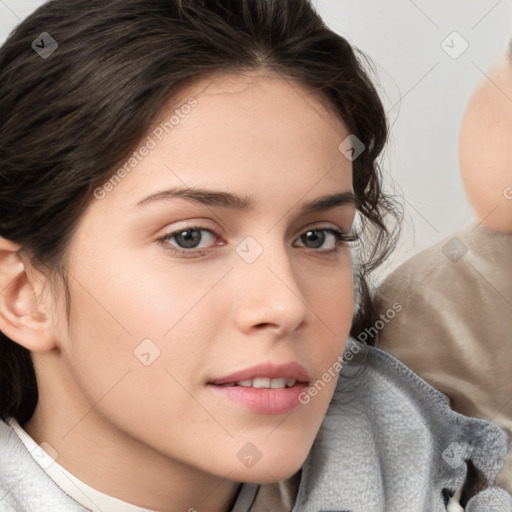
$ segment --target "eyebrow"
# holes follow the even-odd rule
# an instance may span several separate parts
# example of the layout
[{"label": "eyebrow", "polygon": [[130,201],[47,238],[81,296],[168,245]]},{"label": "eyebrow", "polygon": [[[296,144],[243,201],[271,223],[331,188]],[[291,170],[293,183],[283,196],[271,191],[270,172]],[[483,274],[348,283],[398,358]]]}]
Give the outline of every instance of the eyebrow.
[{"label": "eyebrow", "polygon": [[[180,198],[197,202],[209,206],[229,208],[241,211],[249,211],[253,209],[254,204],[250,197],[241,197],[231,193],[199,188],[177,188],[160,191],[149,196],[137,203],[136,208],[160,200],[167,200],[175,198]],[[355,195],[351,190],[341,192],[322,196],[309,203],[302,206],[300,210],[300,214],[307,214],[324,211],[337,207],[347,205],[356,207],[357,200]]]}]

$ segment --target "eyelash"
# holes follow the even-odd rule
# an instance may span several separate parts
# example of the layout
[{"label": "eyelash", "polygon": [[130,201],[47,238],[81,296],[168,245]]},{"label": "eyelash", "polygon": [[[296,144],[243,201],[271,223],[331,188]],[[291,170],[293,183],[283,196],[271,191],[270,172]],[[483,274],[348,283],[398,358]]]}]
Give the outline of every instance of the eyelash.
[{"label": "eyelash", "polygon": [[[207,249],[179,249],[169,245],[169,240],[175,236],[187,231],[205,231],[218,238],[218,234],[210,229],[200,226],[189,226],[169,233],[158,239],[157,242],[161,243],[165,249],[171,251],[172,253],[191,258],[201,256]],[[313,248],[302,247],[318,253],[328,255],[336,255],[342,246],[351,244],[357,241],[360,238],[355,234],[348,234],[341,230],[334,228],[312,228],[307,230],[298,237],[299,238],[311,231],[322,232],[326,232],[332,234],[335,238],[335,248],[327,251],[316,250]]]}]

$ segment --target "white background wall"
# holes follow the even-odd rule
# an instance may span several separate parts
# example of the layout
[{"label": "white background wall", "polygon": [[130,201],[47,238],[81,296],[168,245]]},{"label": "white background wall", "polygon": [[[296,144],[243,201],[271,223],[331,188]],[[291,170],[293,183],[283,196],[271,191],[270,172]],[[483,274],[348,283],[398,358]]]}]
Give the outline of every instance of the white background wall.
[{"label": "white background wall", "polygon": [[[402,193],[407,216],[400,247],[388,266],[388,270],[409,256],[448,235],[466,223],[472,216],[458,172],[457,153],[458,131],[464,108],[474,87],[503,53],[512,34],[512,0],[313,0],[328,24],[369,55],[376,65],[380,90],[392,124],[392,137],[383,164]],[[43,2],[39,0],[0,0],[0,44],[6,38],[10,30]],[[442,42],[455,30],[470,44],[468,48],[459,58],[453,59],[442,48]],[[452,38],[447,43],[456,53],[462,43]]]}]

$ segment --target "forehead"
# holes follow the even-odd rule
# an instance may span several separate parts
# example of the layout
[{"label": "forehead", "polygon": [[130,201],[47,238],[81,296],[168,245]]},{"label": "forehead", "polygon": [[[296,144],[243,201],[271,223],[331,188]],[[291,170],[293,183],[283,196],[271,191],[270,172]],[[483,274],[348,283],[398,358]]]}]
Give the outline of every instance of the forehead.
[{"label": "forehead", "polygon": [[[223,95],[259,95],[264,94],[269,96],[282,94],[290,98],[294,95],[301,97],[315,109],[325,114],[335,115],[334,108],[326,96],[318,90],[291,77],[273,70],[259,69],[248,69],[250,70],[231,71],[206,74],[201,78],[197,78],[186,81],[179,87],[175,89],[172,98],[173,105],[180,105],[191,96],[200,97],[204,100],[209,97]],[[163,116],[165,112],[165,106],[162,112]]]},{"label": "forehead", "polygon": [[339,150],[339,145],[349,134],[343,122],[333,111],[328,101],[321,94],[291,80],[279,76],[254,73],[245,75],[227,75],[202,80],[181,89],[160,112],[141,141],[142,146],[149,141],[152,148],[114,191],[114,195],[122,190],[124,198],[133,202],[142,194],[154,191],[161,186],[192,186],[228,189],[249,193],[287,188],[293,192],[302,195],[320,179],[337,187],[351,188],[351,164]]},{"label": "forehead", "polygon": [[[295,136],[300,129],[313,139],[319,131],[318,138],[325,136],[324,132],[328,131],[337,138],[347,130],[345,124],[325,95],[314,89],[285,76],[270,72],[252,71],[243,73],[219,75],[202,79],[190,85],[182,86],[173,96],[172,105],[168,104],[163,107],[149,131],[155,126],[161,125],[169,120],[169,114],[177,111],[192,98],[196,99],[200,108],[194,110],[192,122],[196,120],[205,123],[214,121],[219,129],[228,131],[229,126],[243,126],[248,130],[253,127],[261,133],[265,130],[270,134],[286,124],[289,132]],[[291,130],[289,124],[306,120],[310,125],[298,124]],[[185,119],[177,128],[192,124]]]},{"label": "forehead", "polygon": [[482,107],[486,109],[496,106],[497,110],[505,109],[509,116],[512,105],[512,56],[508,55],[499,60],[493,68],[481,79],[472,96],[472,107]]}]

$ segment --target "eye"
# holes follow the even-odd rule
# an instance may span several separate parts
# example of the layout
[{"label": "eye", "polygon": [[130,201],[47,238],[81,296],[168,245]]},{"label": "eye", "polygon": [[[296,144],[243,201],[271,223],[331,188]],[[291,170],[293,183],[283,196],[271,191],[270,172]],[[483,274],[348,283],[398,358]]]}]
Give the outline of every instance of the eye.
[{"label": "eye", "polygon": [[[191,258],[201,256],[211,247],[215,245],[225,245],[225,243],[214,243],[218,235],[211,230],[201,226],[191,226],[166,234],[157,240],[166,249],[182,257]],[[298,238],[302,245],[298,246],[314,250],[320,253],[337,253],[340,247],[356,240],[358,238],[354,235],[349,235],[339,229],[331,228],[316,228],[308,230]]]},{"label": "eye", "polygon": [[[190,227],[170,233],[159,239],[160,242],[171,245],[170,249],[179,252],[194,249],[203,249],[207,247],[209,242],[215,241],[216,235],[211,230],[200,227]],[[178,248],[172,247],[173,239]]]},{"label": "eye", "polygon": [[[347,243],[355,241],[357,239],[355,235],[349,235],[339,229],[331,228],[315,228],[307,231],[298,238],[303,243],[305,247],[312,249],[324,248],[326,250],[320,252],[336,252],[341,245],[346,245]],[[327,247],[324,246],[326,243]]]}]

